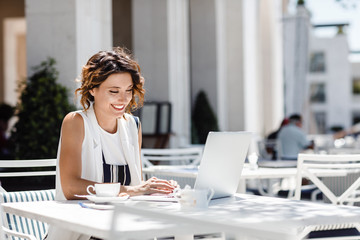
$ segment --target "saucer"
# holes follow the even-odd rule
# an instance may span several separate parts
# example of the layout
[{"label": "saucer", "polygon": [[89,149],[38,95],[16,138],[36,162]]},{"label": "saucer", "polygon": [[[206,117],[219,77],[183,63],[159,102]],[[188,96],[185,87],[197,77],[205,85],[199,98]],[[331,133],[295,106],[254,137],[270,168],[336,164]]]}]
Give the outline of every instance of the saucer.
[{"label": "saucer", "polygon": [[86,198],[91,201],[97,203],[110,203],[126,201],[129,197],[129,195],[124,196],[110,197],[99,197],[95,195],[85,195]]}]

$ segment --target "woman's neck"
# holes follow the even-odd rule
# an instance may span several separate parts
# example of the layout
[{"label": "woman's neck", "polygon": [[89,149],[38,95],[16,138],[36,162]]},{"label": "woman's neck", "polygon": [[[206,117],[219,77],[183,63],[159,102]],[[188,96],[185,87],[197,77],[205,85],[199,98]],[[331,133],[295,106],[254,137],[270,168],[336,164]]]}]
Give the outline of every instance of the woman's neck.
[{"label": "woman's neck", "polygon": [[95,106],[94,107],[94,111],[98,124],[101,128],[107,132],[111,133],[115,133],[117,130],[117,118],[107,117],[106,115],[102,114],[97,110]]}]

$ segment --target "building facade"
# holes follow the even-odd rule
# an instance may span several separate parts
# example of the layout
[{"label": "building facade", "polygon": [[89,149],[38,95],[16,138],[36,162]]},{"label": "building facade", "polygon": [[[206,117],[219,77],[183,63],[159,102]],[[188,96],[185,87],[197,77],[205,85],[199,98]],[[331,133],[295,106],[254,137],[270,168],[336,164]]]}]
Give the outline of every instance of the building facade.
[{"label": "building facade", "polygon": [[[279,20],[286,8],[287,0],[262,0],[258,1],[248,0],[115,0],[27,0],[23,3],[24,15],[23,20],[26,26],[26,55],[27,75],[32,75],[32,68],[50,56],[56,59],[59,72],[59,82],[66,86],[73,92],[77,86],[74,80],[79,76],[82,66],[89,57],[97,51],[110,49],[114,46],[124,46],[130,49],[139,62],[146,80],[147,101],[169,101],[172,105],[172,129],[171,146],[182,146],[190,144],[191,134],[191,113],[195,97],[201,89],[207,93],[211,105],[218,119],[220,131],[251,131],[258,135],[263,136],[277,127],[284,115],[282,63],[282,26]],[[0,101],[16,98],[14,90],[7,89],[6,93],[9,97],[4,98],[5,88],[1,87]],[[2,77],[0,86],[8,86],[17,80],[13,78]],[[6,69],[0,73],[5,76]]]}]

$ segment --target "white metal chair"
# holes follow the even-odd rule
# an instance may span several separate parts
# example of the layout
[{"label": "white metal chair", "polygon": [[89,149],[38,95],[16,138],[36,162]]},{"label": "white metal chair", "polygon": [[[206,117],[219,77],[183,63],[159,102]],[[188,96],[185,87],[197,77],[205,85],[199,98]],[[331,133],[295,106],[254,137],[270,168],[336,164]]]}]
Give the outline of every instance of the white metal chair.
[{"label": "white metal chair", "polygon": [[193,186],[195,181],[193,178],[178,177],[170,176],[172,175],[158,173],[154,174],[147,171],[147,169],[151,168],[169,166],[173,165],[189,166],[193,166],[195,167],[199,165],[201,160],[203,149],[200,147],[190,147],[186,148],[182,148],[162,149],[141,149],[141,156],[143,165],[143,169],[144,179],[148,179],[153,176],[164,179],[168,180],[172,179],[178,182],[181,187],[188,185]]},{"label": "white metal chair", "polygon": [[[54,169],[56,166],[56,159],[33,159],[31,160],[0,160],[0,178],[9,177],[20,177],[41,176],[56,176],[56,170]],[[0,192],[7,191],[0,186]]]},{"label": "white metal chair", "polygon": [[303,176],[304,177],[308,178],[312,183],[316,185],[323,194],[334,204],[344,204],[349,203],[360,202],[360,178],[358,178],[352,183],[342,191],[341,195],[336,196],[330,189],[328,185],[327,187],[322,180],[314,174],[312,173],[311,169],[331,169],[335,171],[333,177],[337,177],[342,176],[346,177],[350,174],[356,174],[360,173],[360,154],[337,155],[307,154],[298,154],[298,165],[297,180],[295,194],[295,199],[300,199],[301,192],[300,189]]},{"label": "white metal chair", "polygon": [[[4,226],[2,217],[0,217],[0,240],[5,240],[10,238],[10,236],[13,237],[22,238],[20,239],[34,240],[38,240],[33,236],[29,235],[20,233],[15,231],[13,231],[5,227]],[[3,210],[1,204],[0,206],[0,216],[4,215],[3,214]]]},{"label": "white metal chair", "polygon": [[[4,229],[5,235],[9,236],[13,240],[24,239],[35,240],[39,240],[44,239],[47,232],[48,226],[47,224],[42,222],[27,218],[22,217],[15,215],[6,213],[2,213],[2,221],[3,223],[2,228]],[[19,202],[42,201],[50,201],[55,199],[55,189],[49,190],[28,191],[12,192],[0,192],[0,200],[1,204],[11,202]]]},{"label": "white metal chair", "polygon": [[151,149],[145,148],[141,150],[141,156],[143,163],[144,167],[147,167],[156,165],[175,165],[173,164],[182,165],[197,165],[200,163],[203,149],[199,147],[191,147],[187,148],[181,148],[159,149]]},{"label": "white metal chair", "polygon": [[[298,158],[296,186],[295,195],[295,199],[300,200],[301,194],[302,179],[305,178],[309,179],[323,194],[331,203],[337,205],[352,204],[356,202],[360,202],[360,177],[354,178],[350,177],[355,174],[359,176],[360,172],[360,155],[356,154],[340,155],[310,154],[299,154]],[[309,228],[308,232],[314,231],[348,229],[357,229],[360,233],[360,223],[355,225],[354,224],[338,226],[322,226],[322,228]],[[320,178],[314,174],[313,169],[330,169],[334,171],[334,175]],[[323,180],[326,179],[328,180],[332,178],[338,179],[342,177],[342,181],[336,181],[338,186],[330,186]],[[360,234],[356,233],[355,235],[348,236],[345,238],[337,238],[340,239],[360,239]],[[354,179],[351,183],[348,180]],[[335,193],[335,189],[338,191]],[[346,180],[348,183],[345,184]]]},{"label": "white metal chair", "polygon": [[[35,159],[33,160],[0,160],[0,177],[10,177],[31,176],[39,176],[56,175],[56,171],[55,170],[51,171],[45,171],[36,169],[34,168],[45,167],[55,167],[56,165],[56,159]],[[12,171],[7,171],[12,168],[25,168],[28,170],[26,171],[18,171],[14,172]]]}]

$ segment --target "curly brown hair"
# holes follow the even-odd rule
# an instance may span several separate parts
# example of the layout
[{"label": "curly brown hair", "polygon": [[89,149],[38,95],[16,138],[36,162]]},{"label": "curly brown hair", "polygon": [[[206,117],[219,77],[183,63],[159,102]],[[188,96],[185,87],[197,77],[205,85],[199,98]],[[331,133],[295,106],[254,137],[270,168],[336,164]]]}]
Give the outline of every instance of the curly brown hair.
[{"label": "curly brown hair", "polygon": [[143,105],[145,92],[144,85],[144,78],[142,77],[139,64],[135,61],[125,48],[116,47],[113,51],[101,51],[91,57],[82,69],[82,73],[80,81],[82,86],[75,90],[76,95],[80,94],[81,96],[80,102],[84,109],[85,110],[89,109],[90,105],[94,101],[94,97],[90,93],[91,89],[99,87],[111,74],[118,73],[128,73],[132,76],[133,88],[132,98],[126,109],[127,114],[134,111]]}]

